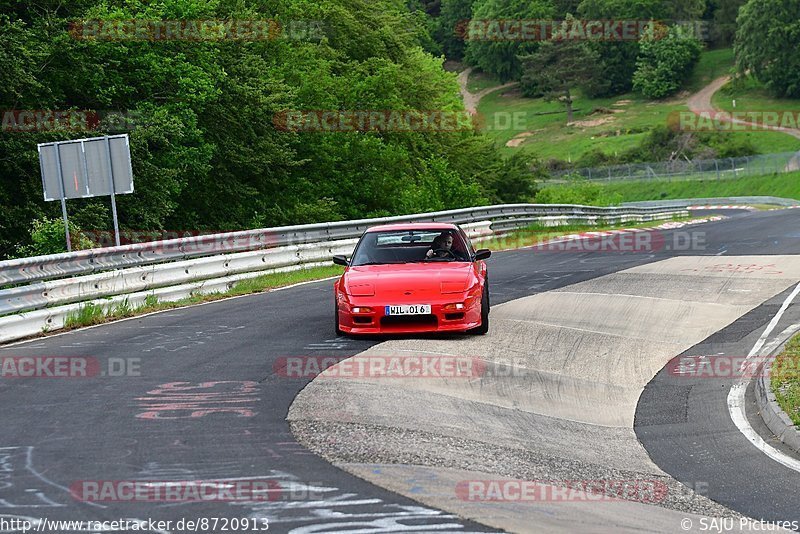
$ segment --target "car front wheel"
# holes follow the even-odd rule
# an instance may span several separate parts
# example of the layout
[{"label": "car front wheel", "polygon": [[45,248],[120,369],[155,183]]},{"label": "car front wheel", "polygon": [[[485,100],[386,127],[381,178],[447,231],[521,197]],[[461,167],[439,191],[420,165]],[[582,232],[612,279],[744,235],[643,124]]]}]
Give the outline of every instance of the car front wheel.
[{"label": "car front wheel", "polygon": [[336,332],[337,336],[341,336],[345,334],[344,333],[340,328],[339,322],[338,307],[338,306],[335,300],[334,305],[334,312],[335,334]]},{"label": "car front wheel", "polygon": [[488,288],[484,288],[481,301],[481,325],[477,327],[470,330],[469,333],[479,335],[483,335],[487,333],[489,328],[489,299]]}]

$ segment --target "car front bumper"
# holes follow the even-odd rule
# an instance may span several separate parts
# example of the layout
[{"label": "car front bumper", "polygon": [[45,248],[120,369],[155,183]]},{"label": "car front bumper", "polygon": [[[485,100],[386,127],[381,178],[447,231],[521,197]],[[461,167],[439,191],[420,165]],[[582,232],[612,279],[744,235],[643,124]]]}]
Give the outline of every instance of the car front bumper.
[{"label": "car front bumper", "polygon": [[[350,302],[339,306],[339,328],[344,332],[352,334],[374,334],[444,332],[463,332],[481,325],[481,306],[480,299],[473,299],[461,310],[445,309],[445,304],[453,304],[454,302],[431,304],[431,313],[427,315],[385,315],[386,304],[377,302],[373,300]],[[366,307],[371,310],[366,312],[360,310]]]}]

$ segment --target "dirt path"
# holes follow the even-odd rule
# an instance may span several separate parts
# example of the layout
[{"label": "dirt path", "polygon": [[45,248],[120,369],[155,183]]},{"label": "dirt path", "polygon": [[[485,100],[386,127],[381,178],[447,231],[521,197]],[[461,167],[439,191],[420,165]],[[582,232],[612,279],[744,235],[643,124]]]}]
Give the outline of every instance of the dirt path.
[{"label": "dirt path", "polygon": [[460,91],[463,99],[466,110],[471,113],[476,113],[479,102],[486,95],[496,91],[518,85],[518,82],[510,82],[499,86],[487,88],[475,93],[471,93],[467,87],[469,76],[473,69],[470,67],[458,74],[458,82],[460,87]]},{"label": "dirt path", "polygon": [[[800,129],[788,128],[773,126],[765,126],[746,121],[735,119],[725,115],[718,115],[719,110],[715,108],[712,103],[713,95],[730,80],[730,76],[724,76],[714,80],[688,99],[687,105],[692,112],[699,115],[702,113],[709,114],[717,120],[738,124],[757,126],[764,129],[779,131],[800,139]],[[791,171],[800,170],[800,152],[799,150],[785,166],[785,171]]]},{"label": "dirt path", "polygon": [[730,80],[730,76],[723,76],[712,81],[695,94],[691,95],[687,101],[687,105],[692,112],[699,114],[702,112],[707,112],[716,111],[712,104],[712,98],[714,94]]}]

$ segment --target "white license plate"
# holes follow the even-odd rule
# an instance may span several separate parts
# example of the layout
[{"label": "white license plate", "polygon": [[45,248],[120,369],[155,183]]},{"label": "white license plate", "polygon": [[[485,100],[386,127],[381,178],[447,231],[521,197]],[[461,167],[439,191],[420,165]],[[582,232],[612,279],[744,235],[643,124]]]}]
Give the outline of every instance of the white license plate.
[{"label": "white license plate", "polygon": [[425,305],[421,304],[419,305],[393,305],[385,306],[385,315],[416,315],[431,314],[431,305]]}]

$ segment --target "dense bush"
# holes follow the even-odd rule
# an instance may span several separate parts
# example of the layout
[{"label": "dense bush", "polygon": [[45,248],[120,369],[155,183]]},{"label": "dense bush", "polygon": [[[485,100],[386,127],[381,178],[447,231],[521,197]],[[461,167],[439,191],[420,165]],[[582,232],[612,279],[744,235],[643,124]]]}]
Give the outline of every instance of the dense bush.
[{"label": "dense bush", "polygon": [[636,64],[636,70],[633,76],[633,87],[648,98],[659,99],[670,95],[678,91],[691,74],[695,65],[699,59],[702,48],[701,42],[686,30],[679,26],[670,27],[666,35],[661,38],[648,39],[641,42],[639,55]]},{"label": "dense bush", "polygon": [[739,11],[735,44],[738,70],[742,73],[750,72],[761,81],[778,97],[800,97],[800,55],[797,50],[800,45],[800,0],[749,0]]},{"label": "dense bush", "polygon": [[[759,152],[749,139],[724,132],[678,132],[665,126],[661,126],[651,129],[638,146],[615,154],[608,154],[599,149],[590,150],[574,161],[569,167],[574,168],[599,167],[622,164],[655,162],[678,159],[710,159],[747,156],[755,155]],[[561,166],[568,166],[563,161]],[[551,167],[556,168],[555,164],[551,163]]]},{"label": "dense bush", "polygon": [[[63,218],[51,219],[43,218],[34,220],[31,225],[30,232],[31,243],[27,245],[19,245],[14,257],[26,257],[62,253],[67,251],[66,242],[66,236]],[[70,234],[70,244],[73,251],[92,248],[94,244],[89,238],[85,236],[77,225],[70,220],[69,224]]]},{"label": "dense bush", "polygon": [[599,184],[578,179],[569,184],[564,186],[556,186],[543,188],[537,194],[535,198],[535,203],[552,204],[579,204],[584,205],[607,206],[619,205],[622,200],[621,195],[613,193],[608,193],[607,189]]}]

